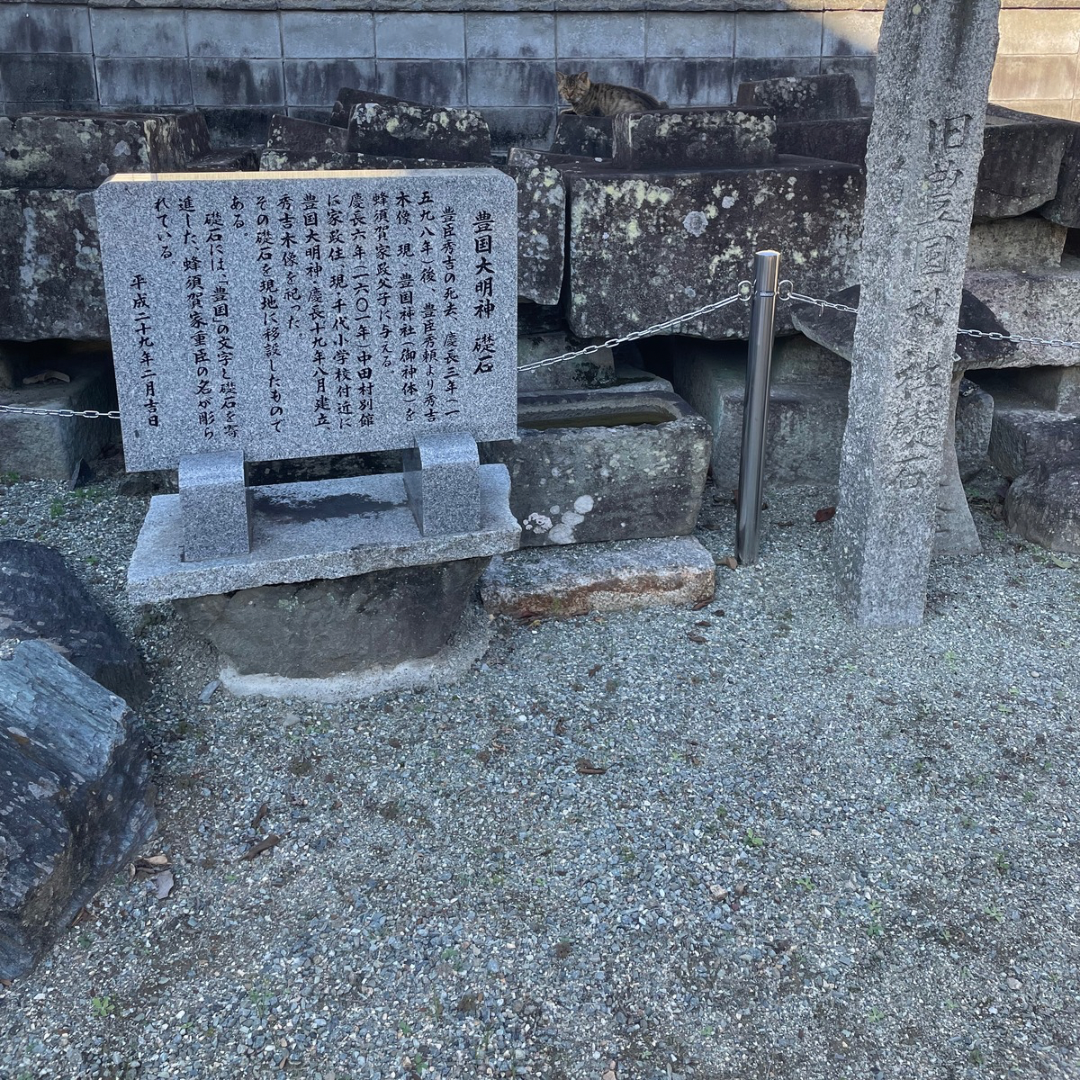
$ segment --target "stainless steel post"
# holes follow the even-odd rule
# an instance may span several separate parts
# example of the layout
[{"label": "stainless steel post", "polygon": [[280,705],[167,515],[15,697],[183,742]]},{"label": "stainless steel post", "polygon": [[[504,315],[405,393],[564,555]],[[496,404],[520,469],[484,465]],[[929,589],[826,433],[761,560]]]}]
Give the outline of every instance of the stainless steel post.
[{"label": "stainless steel post", "polygon": [[740,564],[751,565],[756,562],[758,553],[759,521],[763,490],[763,471],[771,363],[774,339],[774,320],[780,256],[778,252],[767,250],[755,253],[754,283],[748,353],[736,528],[736,555]]}]

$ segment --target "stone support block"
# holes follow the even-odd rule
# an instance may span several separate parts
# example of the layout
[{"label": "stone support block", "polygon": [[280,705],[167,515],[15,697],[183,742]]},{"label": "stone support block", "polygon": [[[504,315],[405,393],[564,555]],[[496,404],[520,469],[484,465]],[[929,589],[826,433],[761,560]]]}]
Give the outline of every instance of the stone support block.
[{"label": "stone support block", "polygon": [[182,455],[179,460],[178,476],[183,532],[183,558],[186,563],[218,558],[248,554],[251,547],[251,491],[245,485],[243,453],[221,451],[211,453]]},{"label": "stone support block", "polygon": [[1080,455],[1074,455],[1071,460],[1059,459],[1041,462],[1036,468],[1018,477],[1009,488],[1005,503],[1006,520],[1011,531],[1052,551],[1080,555]]},{"label": "stone support block", "polygon": [[[847,74],[830,74],[805,77],[788,77],[740,83],[736,102],[738,106],[761,106],[778,119],[818,120],[851,117],[860,114],[860,99],[854,78]],[[769,55],[768,51],[760,51],[752,55],[762,57]]]},{"label": "stone support block", "polygon": [[403,450],[404,481],[410,507],[419,530],[425,536],[471,533],[479,529],[480,515],[479,457],[476,441],[466,434],[433,435],[417,440],[417,446]]}]

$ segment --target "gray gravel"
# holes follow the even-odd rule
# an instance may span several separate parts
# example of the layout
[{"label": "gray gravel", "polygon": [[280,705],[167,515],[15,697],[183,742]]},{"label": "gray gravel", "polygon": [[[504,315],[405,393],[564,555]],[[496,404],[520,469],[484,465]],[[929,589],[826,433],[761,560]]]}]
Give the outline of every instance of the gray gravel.
[{"label": "gray gravel", "polygon": [[[758,566],[718,572],[716,600],[704,610],[651,612],[532,624],[497,623],[489,655],[458,685],[334,705],[231,698],[213,684],[215,658],[163,607],[131,610],[122,579],[146,500],[118,495],[115,477],[76,494],[39,481],[0,490],[0,535],[40,539],[63,550],[148,656],[156,690],[143,715],[159,784],[160,835],[146,854],[168,853],[177,887],[158,901],[149,882],[112,882],[33,975],[0,990],[0,1076],[14,1080],[44,1077],[566,1078],[595,1080],[1080,1077],[1080,735],[1080,566],[1006,535],[989,478],[971,490],[985,556],[935,561],[924,627],[900,632],[854,630],[837,615],[829,569],[830,526],[812,520],[830,493],[805,489],[770,494]],[[718,559],[731,554],[732,506],[709,492],[700,537]],[[270,830],[283,838],[276,849],[245,862],[239,857]]]}]

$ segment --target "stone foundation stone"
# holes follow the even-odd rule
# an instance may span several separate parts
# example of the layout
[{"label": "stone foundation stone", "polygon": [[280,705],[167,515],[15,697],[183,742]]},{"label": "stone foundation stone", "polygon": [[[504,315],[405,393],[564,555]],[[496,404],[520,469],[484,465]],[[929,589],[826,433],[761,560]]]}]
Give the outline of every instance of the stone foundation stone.
[{"label": "stone foundation stone", "polygon": [[1059,459],[1041,464],[1017,478],[1010,487],[1005,502],[1006,520],[1011,531],[1052,551],[1080,554],[1080,456],[1074,456],[1071,461]]},{"label": "stone foundation stone", "polygon": [[365,102],[354,106],[349,123],[347,148],[351,151],[377,155],[437,158],[484,164],[491,164],[491,144],[489,128],[481,113],[468,109],[435,108],[401,103],[392,104]]},{"label": "stone foundation stone", "polygon": [[757,106],[765,108],[778,118],[796,118],[810,120],[841,118],[858,115],[861,105],[857,87],[853,75],[843,73],[801,77],[788,77],[741,83],[738,88],[736,102],[737,106]]}]

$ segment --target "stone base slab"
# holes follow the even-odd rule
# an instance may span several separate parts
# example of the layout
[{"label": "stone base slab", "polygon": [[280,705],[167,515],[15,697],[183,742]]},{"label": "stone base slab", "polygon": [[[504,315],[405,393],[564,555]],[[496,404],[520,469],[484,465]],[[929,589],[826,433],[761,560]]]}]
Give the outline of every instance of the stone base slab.
[{"label": "stone base slab", "polygon": [[266,585],[343,577],[399,567],[418,566],[505,553],[519,547],[521,529],[509,510],[510,481],[505,465],[480,466],[480,531],[470,534],[424,537],[411,513],[401,473],[254,487],[252,494],[252,546],[249,554],[194,563],[181,561],[183,537],[179,495],[153,497],[129,566],[128,594],[136,604],[210,595]]},{"label": "stone base slab", "polygon": [[562,617],[601,612],[631,611],[657,607],[686,607],[712,599],[715,588],[715,565],[712,556],[698,541],[688,536],[581,545],[560,549],[526,550],[494,559],[481,578],[481,593],[485,609],[491,614],[524,618],[549,616]]}]

